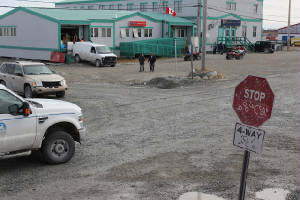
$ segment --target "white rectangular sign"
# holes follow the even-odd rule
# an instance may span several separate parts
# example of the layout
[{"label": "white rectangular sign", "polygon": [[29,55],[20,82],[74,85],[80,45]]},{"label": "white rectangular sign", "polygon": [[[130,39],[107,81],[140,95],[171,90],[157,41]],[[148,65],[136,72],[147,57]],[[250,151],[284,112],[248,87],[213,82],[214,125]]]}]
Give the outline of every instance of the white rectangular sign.
[{"label": "white rectangular sign", "polygon": [[235,126],[234,136],[233,141],[233,145],[237,146],[246,150],[260,154],[262,153],[263,149],[263,145],[265,133],[265,131],[260,129],[242,124],[237,122]]}]

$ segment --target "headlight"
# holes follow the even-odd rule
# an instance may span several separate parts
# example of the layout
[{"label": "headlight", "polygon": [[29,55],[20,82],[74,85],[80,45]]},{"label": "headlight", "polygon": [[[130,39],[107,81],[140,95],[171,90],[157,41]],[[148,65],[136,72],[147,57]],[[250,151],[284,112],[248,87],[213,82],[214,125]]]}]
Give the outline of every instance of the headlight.
[{"label": "headlight", "polygon": [[34,81],[33,83],[33,87],[42,87],[43,85],[41,81]]},{"label": "headlight", "polygon": [[61,86],[67,85],[66,84],[66,80],[61,80],[63,81],[60,81]]},{"label": "headlight", "polygon": [[80,115],[78,116],[78,120],[80,123],[83,122],[83,117],[84,116]]},{"label": "headlight", "polygon": [[82,129],[84,127],[83,120],[83,116],[81,115],[78,116],[78,121]]}]

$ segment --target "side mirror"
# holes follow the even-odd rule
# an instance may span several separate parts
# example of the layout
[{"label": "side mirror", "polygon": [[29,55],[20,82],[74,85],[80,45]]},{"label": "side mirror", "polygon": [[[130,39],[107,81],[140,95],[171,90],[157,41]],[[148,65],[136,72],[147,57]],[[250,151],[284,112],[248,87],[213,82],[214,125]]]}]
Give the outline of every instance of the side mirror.
[{"label": "side mirror", "polygon": [[23,73],[17,73],[14,75],[22,77],[23,75]]},{"label": "side mirror", "polygon": [[28,116],[32,113],[30,107],[29,103],[27,102],[23,102],[23,114],[24,116]]},{"label": "side mirror", "polygon": [[53,74],[56,74],[56,71],[51,70]]},{"label": "side mirror", "polygon": [[12,104],[14,105],[10,105],[8,108],[9,113],[12,115],[18,115],[19,113],[19,106],[16,104]]}]

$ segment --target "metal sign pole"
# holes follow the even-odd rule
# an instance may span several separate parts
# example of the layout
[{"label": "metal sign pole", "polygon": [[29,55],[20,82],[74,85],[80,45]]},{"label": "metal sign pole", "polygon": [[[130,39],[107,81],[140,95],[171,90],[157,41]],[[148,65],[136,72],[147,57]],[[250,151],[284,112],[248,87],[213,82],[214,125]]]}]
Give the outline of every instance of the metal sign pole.
[{"label": "metal sign pole", "polygon": [[194,73],[193,60],[193,43],[191,39],[191,70],[192,80],[194,77]]},{"label": "metal sign pole", "polygon": [[245,196],[246,186],[246,182],[248,170],[249,160],[250,156],[250,152],[246,150],[244,153],[244,156],[243,165],[241,179],[240,185],[239,196],[239,200],[244,200]]},{"label": "metal sign pole", "polygon": [[177,62],[177,55],[176,42],[176,38],[174,38],[175,43],[174,47],[175,45],[175,58],[176,72],[176,79],[178,75],[178,71],[177,67],[178,69]]}]

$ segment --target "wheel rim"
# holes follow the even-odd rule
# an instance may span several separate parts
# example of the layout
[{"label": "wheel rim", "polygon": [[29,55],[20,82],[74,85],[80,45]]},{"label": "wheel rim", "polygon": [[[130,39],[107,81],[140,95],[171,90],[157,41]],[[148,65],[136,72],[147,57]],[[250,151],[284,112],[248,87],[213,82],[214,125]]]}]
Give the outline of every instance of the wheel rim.
[{"label": "wheel rim", "polygon": [[24,91],[25,95],[24,93],[25,98],[31,98],[32,97],[32,93],[31,88],[27,87],[25,89],[25,93]]},{"label": "wheel rim", "polygon": [[79,56],[77,54],[75,57],[76,62],[79,62],[80,60]]},{"label": "wheel rim", "polygon": [[56,139],[58,140],[54,140],[50,147],[50,151],[52,156],[56,159],[63,159],[68,155],[69,151],[69,145],[65,140],[61,139]]},{"label": "wheel rim", "polygon": [[98,59],[96,62],[96,66],[99,67],[100,67],[100,61]]}]

